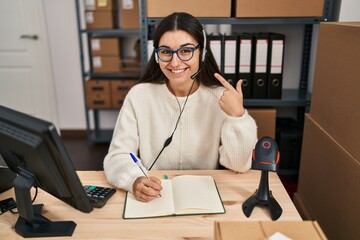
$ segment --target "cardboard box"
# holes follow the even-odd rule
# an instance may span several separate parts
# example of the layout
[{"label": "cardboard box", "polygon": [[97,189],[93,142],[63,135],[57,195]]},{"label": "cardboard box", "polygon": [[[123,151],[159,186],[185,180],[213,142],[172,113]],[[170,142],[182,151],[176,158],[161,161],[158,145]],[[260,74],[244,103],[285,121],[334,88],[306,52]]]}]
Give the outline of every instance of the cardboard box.
[{"label": "cardboard box", "polygon": [[323,16],[324,0],[303,0],[301,1],[295,0],[236,0],[235,4],[235,16],[238,17],[302,17],[316,17]]},{"label": "cardboard box", "polygon": [[360,183],[360,160],[356,159],[344,148],[317,122],[309,115],[306,115],[305,120],[299,176],[298,187],[295,204],[301,214],[318,221],[325,234],[331,239],[360,239],[359,223],[360,209],[359,205],[360,201],[360,193],[359,189]]},{"label": "cardboard box", "polygon": [[91,49],[92,55],[99,55],[104,56],[108,55],[113,56],[120,56],[120,49],[119,45],[120,39],[118,38],[92,38],[91,41]]},{"label": "cardboard box", "polygon": [[140,27],[139,6],[138,0],[120,0],[119,5],[119,24],[120,28],[125,29],[139,29]]},{"label": "cardboard box", "polygon": [[109,11],[114,9],[114,7],[113,0],[84,0],[85,11],[86,10],[103,10]]},{"label": "cardboard box", "polygon": [[360,104],[360,96],[359,92],[360,88],[360,22],[354,23],[320,23],[318,43],[312,96],[310,114],[314,120],[318,123],[343,147],[353,155],[356,159],[360,159],[360,112],[359,108]]},{"label": "cardboard box", "polygon": [[300,195],[298,194],[300,193],[295,192],[293,196],[293,202],[299,213],[302,219],[307,220],[314,220],[314,219],[311,215],[305,204],[302,200]]},{"label": "cardboard box", "polygon": [[110,80],[99,80],[91,79],[87,81],[86,80],[85,86],[87,95],[98,95],[96,94],[110,95],[111,91],[110,82]]},{"label": "cardboard box", "polygon": [[114,15],[112,11],[87,11],[85,12],[85,16],[86,28],[89,29],[113,29],[114,27]]},{"label": "cardboard box", "polygon": [[247,109],[249,114],[254,118],[258,127],[258,138],[260,138],[264,136],[269,136],[275,139],[276,125],[276,110],[271,108],[267,109],[260,109],[252,108],[254,109],[248,108],[250,109]]},{"label": "cardboard box", "polygon": [[[294,240],[301,239],[314,239],[312,240],[321,239],[327,239],[317,222],[309,221],[279,221],[275,222],[267,221],[255,221],[251,222],[239,221],[226,221],[222,222],[215,222],[214,231],[214,240],[237,240],[241,239],[252,240],[256,240],[267,239],[277,233],[280,233],[285,236],[289,238]],[[284,239],[282,238],[276,238],[279,239]]]},{"label": "cardboard box", "polygon": [[121,79],[123,80],[112,80],[111,83],[112,103],[112,107],[115,108],[121,108],[121,107],[126,96],[128,92],[131,88],[133,86],[136,84],[136,80],[125,80]]},{"label": "cardboard box", "polygon": [[141,73],[141,63],[138,59],[134,59],[128,58],[126,59],[122,59],[121,62],[121,72],[128,73]]},{"label": "cardboard box", "polygon": [[231,0],[184,0],[180,1],[174,0],[147,0],[147,17],[164,17],[169,15],[174,12],[186,12],[196,17],[231,17]]},{"label": "cardboard box", "polygon": [[93,56],[92,58],[93,72],[96,73],[113,73],[120,72],[120,60],[118,56]]},{"label": "cardboard box", "polygon": [[89,80],[85,82],[86,94],[86,101],[87,107],[92,109],[107,108],[111,108],[111,95],[110,80]]}]

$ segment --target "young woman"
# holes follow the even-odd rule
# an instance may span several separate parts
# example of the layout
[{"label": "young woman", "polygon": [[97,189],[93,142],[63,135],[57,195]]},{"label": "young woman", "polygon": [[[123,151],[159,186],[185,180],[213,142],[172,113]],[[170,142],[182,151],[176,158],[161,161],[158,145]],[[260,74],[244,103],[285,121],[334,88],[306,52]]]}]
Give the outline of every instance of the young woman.
[{"label": "young woman", "polygon": [[198,19],[186,13],[173,13],[162,20],[155,30],[153,38],[155,49],[151,57],[144,74],[137,85],[132,88],[127,95],[118,117],[109,151],[104,161],[104,170],[108,181],[116,187],[133,192],[138,200],[147,202],[159,196],[162,187],[159,179],[152,177],[146,178],[142,172],[129,155],[130,152],[138,156],[140,164],[147,169],[217,169],[219,165],[238,172],[244,172],[250,169],[252,152],[257,140],[257,127],[255,122],[243,106],[243,99],[240,80],[234,89],[219,73],[219,69],[208,44],[204,30]]}]

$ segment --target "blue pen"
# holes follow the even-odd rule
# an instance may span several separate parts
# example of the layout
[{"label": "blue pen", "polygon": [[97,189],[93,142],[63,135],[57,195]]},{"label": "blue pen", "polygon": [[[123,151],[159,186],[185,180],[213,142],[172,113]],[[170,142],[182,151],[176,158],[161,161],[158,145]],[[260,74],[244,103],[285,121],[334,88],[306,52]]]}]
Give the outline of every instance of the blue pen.
[{"label": "blue pen", "polygon": [[[137,165],[143,173],[146,178],[149,179],[149,176],[147,174],[143,169],[135,155],[130,152],[130,155],[133,160]],[[158,195],[161,197],[161,194]]]},{"label": "blue pen", "polygon": [[147,174],[143,169],[135,155],[130,152],[130,155],[133,160],[138,166],[143,173],[146,178],[150,178],[149,177]]}]

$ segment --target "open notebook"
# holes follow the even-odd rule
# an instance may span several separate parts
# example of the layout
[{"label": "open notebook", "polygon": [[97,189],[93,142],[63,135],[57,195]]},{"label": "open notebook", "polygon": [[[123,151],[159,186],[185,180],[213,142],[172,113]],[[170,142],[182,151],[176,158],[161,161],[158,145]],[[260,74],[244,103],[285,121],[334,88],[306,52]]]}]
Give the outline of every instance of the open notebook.
[{"label": "open notebook", "polygon": [[123,215],[123,219],[159,217],[183,215],[208,214],[218,214],[225,213],[225,209],[224,207],[214,179],[210,176],[203,176],[184,175],[180,176],[177,176],[172,179],[165,179],[161,180],[163,189],[161,192],[161,197],[155,199],[148,203],[144,203],[137,200],[133,194],[127,191]]}]

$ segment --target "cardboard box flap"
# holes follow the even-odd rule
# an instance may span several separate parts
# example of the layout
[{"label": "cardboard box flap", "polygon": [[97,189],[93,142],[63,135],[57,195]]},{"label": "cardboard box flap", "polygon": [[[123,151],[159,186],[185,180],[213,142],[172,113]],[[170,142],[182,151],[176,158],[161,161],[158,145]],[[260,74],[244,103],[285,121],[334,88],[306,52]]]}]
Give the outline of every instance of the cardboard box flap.
[{"label": "cardboard box flap", "polygon": [[309,221],[258,221],[254,222],[228,221],[222,222],[215,222],[214,230],[214,234],[215,240],[232,240],[245,239],[249,240],[254,239],[266,239],[272,236],[278,232],[289,238],[294,240],[299,239],[327,239],[317,222]]}]

